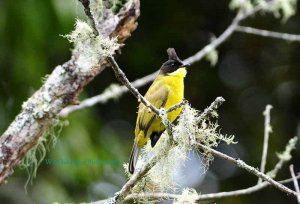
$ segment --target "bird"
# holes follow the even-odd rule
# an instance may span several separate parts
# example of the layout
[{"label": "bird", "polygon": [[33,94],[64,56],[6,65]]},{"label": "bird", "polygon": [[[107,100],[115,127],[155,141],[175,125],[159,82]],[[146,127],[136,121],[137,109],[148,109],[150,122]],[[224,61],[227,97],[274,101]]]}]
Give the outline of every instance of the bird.
[{"label": "bird", "polygon": [[[167,51],[168,56],[168,60],[163,63],[156,78],[151,85],[145,95],[144,98],[148,101],[155,107],[159,109],[162,108],[167,109],[176,104],[180,103],[184,98],[184,79],[187,73],[186,69],[189,65],[180,60],[176,53],[174,48],[168,48]],[[146,106],[141,102],[138,107],[137,117],[136,122],[134,143],[129,161],[128,170],[132,175],[135,169],[138,157],[139,151],[148,141],[150,138],[151,142],[151,147],[154,147],[163,132],[164,132],[165,128],[160,118]],[[183,107],[179,107],[179,108],[167,113],[167,117],[170,122],[173,123],[181,113]]]}]

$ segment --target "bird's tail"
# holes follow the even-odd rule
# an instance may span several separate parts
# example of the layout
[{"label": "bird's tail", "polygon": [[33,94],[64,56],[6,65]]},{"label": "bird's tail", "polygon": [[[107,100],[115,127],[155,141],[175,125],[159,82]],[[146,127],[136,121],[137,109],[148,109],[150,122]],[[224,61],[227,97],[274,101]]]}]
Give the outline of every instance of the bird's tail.
[{"label": "bird's tail", "polygon": [[132,149],[130,158],[129,162],[129,166],[128,169],[131,174],[133,174],[135,169],[138,157],[139,149],[136,142],[135,141]]}]

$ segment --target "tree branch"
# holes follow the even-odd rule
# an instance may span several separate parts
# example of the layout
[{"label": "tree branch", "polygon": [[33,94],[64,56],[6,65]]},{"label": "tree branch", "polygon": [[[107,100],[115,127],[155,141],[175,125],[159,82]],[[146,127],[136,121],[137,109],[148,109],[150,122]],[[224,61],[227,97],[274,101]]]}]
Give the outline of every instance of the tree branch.
[{"label": "tree branch", "polygon": [[291,153],[292,150],[296,148],[296,145],[298,141],[298,138],[296,137],[292,138],[291,138],[286,146],[284,151],[281,153],[277,153],[278,158],[280,159],[272,170],[267,173],[271,178],[275,178],[277,174],[284,164],[292,158]]},{"label": "tree branch", "polygon": [[119,66],[113,57],[108,57],[108,61],[110,62],[112,68],[115,73],[116,77],[122,84],[126,86],[133,95],[147,107],[151,109],[150,111],[152,111],[157,115],[159,116],[160,114],[160,110],[155,107],[146,99],[142,96],[136,88],[130,83],[125,74],[120,68]]},{"label": "tree branch", "polygon": [[[116,98],[120,96],[125,93],[129,92],[129,90],[126,86],[122,85],[122,86],[114,84],[112,84],[101,94],[98,95],[84,100],[78,105],[73,105],[66,107],[60,112],[59,116],[62,117],[66,117],[71,113],[75,111],[94,106],[95,105],[99,103],[105,103],[110,99]],[[157,72],[154,73],[146,76],[140,79],[138,79],[130,83],[136,88],[138,88],[143,86],[153,81],[157,74]]]},{"label": "tree branch", "polygon": [[166,110],[166,113],[171,112],[177,109],[182,106],[188,102],[187,100],[183,99],[182,101],[170,107]]},{"label": "tree branch", "polygon": [[77,0],[83,5],[84,9],[84,11],[86,15],[90,20],[92,24],[92,26],[94,30],[94,32],[96,36],[100,34],[99,33],[96,27],[95,19],[94,18],[91,12],[90,7],[90,0]]},{"label": "tree branch", "polygon": [[243,161],[242,160],[233,158],[216,150],[213,149],[199,143],[195,143],[202,149],[210,152],[214,155],[229,161],[233,163],[238,167],[244,169],[250,173],[255,175],[260,178],[266,181],[271,184],[278,189],[288,194],[288,195],[292,195],[297,196],[297,193],[269,177],[269,176],[263,173],[262,173],[255,168],[247,164]]},{"label": "tree branch", "polygon": [[300,202],[300,195],[299,184],[297,180],[297,176],[296,178],[293,165],[289,165],[291,166],[289,167],[291,175],[293,180],[294,186],[296,190],[297,194],[297,200],[299,204]]},{"label": "tree branch", "polygon": [[[271,185],[266,181],[251,187],[243,189],[233,191],[225,192],[202,194],[198,195],[196,201],[199,201],[212,200],[230,197],[234,197],[238,196],[251,194],[261,190]],[[138,194],[129,194],[124,200],[124,201],[137,200],[141,199],[158,200],[173,200],[178,199],[181,195],[169,193],[140,193]],[[292,179],[287,179],[283,181],[277,181],[280,183],[286,183],[291,182],[294,180]],[[300,175],[298,175],[294,178],[299,179],[300,179]],[[101,203],[96,203],[99,204]]]},{"label": "tree branch", "polygon": [[208,108],[207,108],[201,113],[200,118],[204,118],[208,116],[208,115],[214,111],[211,110],[216,110],[219,106],[225,102],[225,99],[222,97],[218,97],[215,99],[216,100],[212,102]]},{"label": "tree branch", "polygon": [[[264,135],[263,150],[261,162],[260,171],[263,173],[265,173],[265,169],[267,158],[268,147],[269,139],[269,135],[272,131],[272,128],[270,124],[270,112],[272,108],[272,106],[271,105],[267,105],[263,114],[265,116],[264,131]],[[259,178],[258,181],[258,183],[262,182],[261,178]]]},{"label": "tree branch", "polygon": [[[227,192],[223,192],[206,194],[199,195],[198,194],[197,201],[210,200],[223,198],[237,196],[250,194],[256,192],[265,188],[268,186],[273,185],[267,181],[265,181],[254,185],[254,186],[243,189],[236,190]],[[134,200],[141,199],[156,199],[171,200],[178,199],[180,195],[168,193],[140,193],[138,194],[130,194],[125,197],[124,201]],[[291,141],[286,145],[286,149],[290,151],[286,153],[289,153],[289,155],[291,150],[295,148],[296,143]],[[298,175],[292,178],[280,181],[277,182],[281,184],[282,184],[294,181],[296,179],[294,178],[299,179],[300,175]],[[277,163],[286,162],[288,161],[281,158],[279,162]],[[96,203],[99,204],[101,203]]]},{"label": "tree branch", "polygon": [[264,37],[279,39],[285,40],[291,42],[300,42],[300,35],[299,35],[284,33],[277,32],[260,29],[244,26],[237,26],[235,29],[236,31],[244,33],[251,34]]}]

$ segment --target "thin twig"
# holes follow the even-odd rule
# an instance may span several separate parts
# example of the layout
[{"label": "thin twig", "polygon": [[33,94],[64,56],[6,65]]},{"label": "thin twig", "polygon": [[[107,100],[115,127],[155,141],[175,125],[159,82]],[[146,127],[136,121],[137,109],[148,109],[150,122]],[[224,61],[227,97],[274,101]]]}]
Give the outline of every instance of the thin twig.
[{"label": "thin twig", "polygon": [[[125,86],[124,85],[120,86],[115,84],[113,84],[106,88],[104,92],[100,94],[87,99],[81,101],[79,105],[72,105],[65,108],[60,112],[59,116],[62,117],[66,117],[71,113],[75,111],[91,107],[99,103],[106,103],[108,100],[116,98],[120,96],[125,93],[129,92],[129,89]],[[156,72],[149,75],[143,77],[132,82],[131,83],[135,88],[139,88],[149,83],[154,80],[158,73]]]},{"label": "thin twig", "polygon": [[284,151],[281,153],[277,154],[277,155],[279,158],[280,159],[272,170],[267,173],[271,178],[275,178],[277,174],[284,164],[289,161],[292,157],[291,155],[291,151],[296,148],[296,147],[298,140],[297,136],[296,136],[292,138],[291,138],[286,146]]},{"label": "thin twig", "polygon": [[292,42],[300,42],[300,35],[284,33],[271,31],[260,29],[244,26],[237,26],[235,29],[236,31],[245,33],[250,34],[266,37],[271,38],[280,39]]},{"label": "thin twig", "polygon": [[[286,179],[279,181],[280,183],[284,184],[292,182],[294,179],[295,178],[290,178]],[[295,177],[297,180],[300,179],[300,174],[299,171]]]},{"label": "thin twig", "polygon": [[[276,164],[272,171],[271,171],[266,174],[272,178],[275,178],[280,169],[282,168],[284,164],[288,162],[292,157],[290,156],[286,156],[288,157],[279,157],[279,161]],[[289,140],[285,147],[284,153],[283,154],[287,155],[291,155],[292,150],[295,149],[297,142],[297,137],[294,137]],[[286,181],[284,180],[279,183],[285,183]]]},{"label": "thin twig", "polygon": [[[108,203],[112,204],[124,199],[124,198],[128,193],[133,186],[151,169],[153,165],[155,165],[158,160],[162,155],[158,155],[154,156],[145,164],[140,168],[135,170],[135,172],[122,188],[119,192],[117,192],[113,198],[109,199]],[[95,204],[99,203],[97,202],[93,203]]]},{"label": "thin twig", "polygon": [[200,118],[202,118],[202,119],[206,117],[211,113],[213,113],[212,109],[213,110],[214,110],[218,108],[221,104],[225,102],[225,99],[222,97],[217,97],[215,101],[207,108],[200,114]]},{"label": "thin twig", "polygon": [[126,86],[133,95],[147,107],[151,109],[155,114],[159,116],[160,114],[160,110],[155,107],[146,99],[142,96],[139,92],[130,82],[127,78],[124,72],[122,71],[117,63],[114,58],[110,56],[110,57],[107,58],[112,67],[113,71],[114,70],[116,77],[122,84]]},{"label": "thin twig", "polygon": [[[270,112],[272,108],[272,106],[271,105],[267,105],[263,114],[265,116],[264,129],[264,135],[263,150],[261,162],[260,171],[263,173],[265,173],[265,169],[267,158],[268,147],[269,139],[269,135],[272,131],[272,129],[270,123]],[[262,182],[261,178],[259,178],[258,181],[258,183]]]},{"label": "thin twig", "polygon": [[229,156],[211,148],[199,143],[196,143],[200,148],[210,152],[214,155],[227,160],[235,164],[239,167],[243,169],[244,169],[250,173],[255,175],[260,178],[268,182],[278,189],[288,194],[288,195],[292,195],[297,196],[297,193],[269,177],[266,174],[262,173],[255,168],[247,164],[243,161],[239,159],[233,158]]},{"label": "thin twig", "polygon": [[[251,194],[255,192],[259,191],[265,188],[271,184],[266,181],[251,187],[227,192],[212,193],[206,194],[202,194],[198,195],[197,200],[196,198],[197,201],[212,200],[230,197],[232,197]],[[124,201],[135,200],[143,199],[150,200],[159,200],[163,199],[164,200],[173,200],[178,199],[181,195],[169,193],[140,193],[136,194],[131,194],[127,195]],[[294,180],[292,178],[281,181],[277,181],[280,183],[286,183],[291,182]],[[300,175],[297,175],[296,178],[299,179]]]},{"label": "thin twig", "polygon": [[[205,110],[201,113],[199,118],[198,120],[200,121],[206,118],[216,110],[225,102],[225,99],[222,97],[217,97]],[[185,123],[184,126],[186,132],[189,138],[190,145],[194,145],[196,141],[195,140],[190,130],[187,126],[187,123]]]},{"label": "thin twig", "polygon": [[184,63],[188,63],[191,64],[200,60],[210,52],[217,48],[217,47],[228,39],[233,33],[238,24],[242,19],[244,17],[242,12],[241,9],[233,20],[229,27],[217,38],[207,45],[201,50],[192,56],[184,60]]},{"label": "thin twig", "polygon": [[297,200],[299,204],[300,202],[300,195],[299,184],[297,178],[296,178],[293,165],[291,164],[289,168],[290,170],[291,175],[293,179],[294,186],[296,190],[297,194]]},{"label": "thin twig", "polygon": [[215,49],[223,43],[230,37],[232,36],[232,35],[236,30],[236,29],[241,21],[244,20],[250,16],[254,15],[256,13],[262,9],[263,8],[259,5],[248,11],[247,12],[241,9],[240,9],[238,13],[229,26],[219,37],[212,40],[210,44],[207,45],[202,49],[198,52],[192,56],[184,60],[184,63],[188,63],[191,64],[195,62],[199,61],[209,53]]},{"label": "thin twig", "polygon": [[[254,186],[243,189],[236,190],[227,192],[223,192],[204,194],[198,195],[197,201],[209,200],[237,196],[245,195],[253,193],[263,189],[270,185],[271,184],[265,181],[263,182]],[[156,199],[172,200],[177,199],[180,195],[168,193],[140,193],[136,194],[130,194],[125,197],[124,201],[134,200],[143,199],[158,200]],[[293,182],[294,178],[289,178],[284,180],[278,181],[279,183],[283,184]],[[295,178],[300,180],[300,175],[298,174]]]},{"label": "thin twig", "polygon": [[90,7],[90,0],[77,0],[83,5],[86,16],[89,18],[92,24],[92,29],[93,27],[94,33],[97,37],[99,34],[98,29],[97,31],[95,20],[91,12]]},{"label": "thin twig", "polygon": [[166,113],[173,111],[177,109],[187,103],[187,100],[183,99],[182,101],[172,106],[166,110]]},{"label": "thin twig", "polygon": [[[248,188],[225,192],[214,193],[202,194],[198,195],[197,200],[196,198],[197,201],[212,200],[224,198],[233,197],[244,195],[248,195],[252,193],[254,193],[263,189],[270,185],[271,184],[265,181],[263,182],[255,185]],[[162,200],[160,199],[167,200],[173,200],[178,199],[181,195],[169,193],[132,193],[134,194],[129,194],[123,201],[136,200],[144,199],[149,200]],[[277,181],[280,183],[286,183],[291,182],[294,180],[292,179],[287,179],[283,181]],[[295,178],[299,179],[300,175],[299,175]]]}]

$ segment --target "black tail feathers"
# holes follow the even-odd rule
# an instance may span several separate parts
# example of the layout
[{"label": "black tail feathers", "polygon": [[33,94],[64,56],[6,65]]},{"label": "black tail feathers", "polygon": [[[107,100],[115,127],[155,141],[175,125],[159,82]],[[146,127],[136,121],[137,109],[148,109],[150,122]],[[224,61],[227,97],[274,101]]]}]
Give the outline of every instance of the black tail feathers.
[{"label": "black tail feathers", "polygon": [[132,149],[130,158],[129,163],[128,169],[131,174],[133,174],[135,169],[138,157],[139,149],[136,143],[134,143],[134,145]]}]

